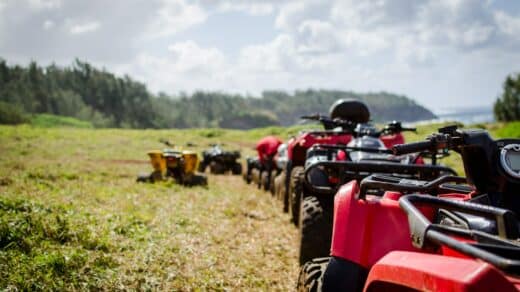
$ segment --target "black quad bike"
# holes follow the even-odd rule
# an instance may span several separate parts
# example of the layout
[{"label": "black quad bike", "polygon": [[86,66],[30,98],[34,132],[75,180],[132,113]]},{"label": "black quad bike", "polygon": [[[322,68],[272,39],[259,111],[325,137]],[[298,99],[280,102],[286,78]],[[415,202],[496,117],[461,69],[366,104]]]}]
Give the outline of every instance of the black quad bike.
[{"label": "black quad bike", "polygon": [[234,175],[242,175],[242,165],[238,160],[241,156],[240,151],[227,151],[223,150],[219,144],[212,144],[210,149],[208,149],[202,152],[202,156],[203,158],[199,165],[199,171],[204,173],[208,165],[210,169],[210,173],[215,174],[223,174],[229,171]]}]

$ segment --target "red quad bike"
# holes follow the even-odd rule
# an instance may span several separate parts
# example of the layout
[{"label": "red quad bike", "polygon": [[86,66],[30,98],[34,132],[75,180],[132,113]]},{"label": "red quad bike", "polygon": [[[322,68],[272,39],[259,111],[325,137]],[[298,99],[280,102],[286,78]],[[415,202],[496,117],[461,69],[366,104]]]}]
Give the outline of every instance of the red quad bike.
[{"label": "red quad bike", "polygon": [[[334,210],[334,226],[331,248],[331,257],[316,259],[308,263],[302,268],[298,282],[298,290],[309,291],[423,291],[520,291],[520,235],[519,226],[520,204],[520,139],[493,140],[484,130],[461,130],[456,127],[445,127],[422,142],[393,146],[394,153],[399,154],[428,150],[432,153],[443,150],[451,149],[461,154],[467,177],[443,176],[433,180],[404,179],[392,176],[371,175],[358,184],[355,180],[343,185],[336,194]],[[372,192],[375,188],[386,192]]]},{"label": "red quad bike", "polygon": [[331,117],[327,117],[319,115],[307,116],[302,117],[303,119],[319,121],[326,130],[320,131],[309,131],[300,133],[299,135],[290,139],[287,143],[287,161],[284,168],[275,179],[276,183],[275,192],[283,202],[283,212],[289,212],[289,200],[292,188],[303,173],[307,150],[312,146],[316,144],[341,145],[346,145],[351,141],[353,128],[358,123],[365,123],[369,121],[370,115],[368,108],[365,104],[357,100],[345,99],[340,99],[333,104],[329,111]]},{"label": "red quad bike", "polygon": [[386,147],[379,137],[394,137],[394,140],[403,140],[402,131],[415,131],[415,129],[403,128],[399,122],[392,122],[379,132],[374,126],[366,124],[360,124],[356,127],[355,138],[347,145],[315,145],[308,150],[304,173],[293,191],[293,194],[299,191],[298,195],[301,201],[301,205],[293,206],[299,214],[299,259],[301,265],[314,258],[329,255],[332,232],[334,198],[340,183],[353,180],[360,181],[373,173],[384,174],[395,174],[408,179],[431,179],[436,178],[445,173],[456,174],[452,169],[436,165],[436,155],[431,165],[425,165],[423,159],[424,155],[419,153],[397,156],[393,155],[391,150]]},{"label": "red quad bike", "polygon": [[277,167],[275,159],[276,158],[277,150],[282,143],[282,141],[273,136],[265,136],[257,144],[255,148],[259,156],[255,158],[250,157],[246,159],[247,169],[244,179],[248,184],[252,181],[259,186],[257,187],[265,190],[269,190],[271,183],[271,174],[277,172]]}]

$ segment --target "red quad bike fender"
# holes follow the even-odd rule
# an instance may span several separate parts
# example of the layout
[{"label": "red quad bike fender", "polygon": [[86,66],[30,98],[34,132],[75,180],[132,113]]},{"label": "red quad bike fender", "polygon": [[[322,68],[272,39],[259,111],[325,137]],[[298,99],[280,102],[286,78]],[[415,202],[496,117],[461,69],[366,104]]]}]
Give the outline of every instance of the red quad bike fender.
[{"label": "red quad bike fender", "polygon": [[383,143],[387,149],[391,149],[394,146],[398,144],[404,144],[405,142],[404,136],[400,133],[395,133],[397,134],[385,135],[381,136],[380,139]]},{"label": "red quad bike fender", "polygon": [[[340,188],[335,197],[334,208],[334,218],[331,249],[331,255],[356,263],[368,269],[388,253],[394,251],[420,251],[412,246],[406,213],[399,207],[398,201],[402,194],[398,192],[386,192],[384,196],[380,197],[368,195],[363,199],[358,199],[359,185],[356,181],[351,181]],[[432,220],[435,213],[433,208],[420,207],[419,208],[428,219]],[[452,198],[467,199],[471,195],[449,194]]]},{"label": "red quad bike fender", "polygon": [[499,291],[504,292],[520,290],[520,281],[517,279],[509,279],[502,274],[502,272],[487,263],[470,259],[466,259],[423,253],[396,251],[390,253],[385,256],[374,265],[370,271],[365,286],[364,291],[408,291],[414,289],[420,291]]},{"label": "red quad bike fender", "polygon": [[293,166],[299,165],[303,165],[306,155],[306,151],[312,146],[316,144],[324,144],[331,145],[342,144],[347,145],[351,140],[353,136],[349,134],[339,135],[329,134],[325,133],[321,134],[311,133],[303,133],[303,134],[290,140],[289,139],[287,151],[288,159],[293,160]]},{"label": "red quad bike fender", "polygon": [[[397,134],[385,135],[381,136],[380,139],[383,143],[387,149],[391,149],[394,146],[400,144],[404,144],[405,142],[404,136],[400,133],[395,133]],[[415,164],[421,164],[421,165],[425,164],[423,159],[422,157],[418,157],[415,162]]]}]

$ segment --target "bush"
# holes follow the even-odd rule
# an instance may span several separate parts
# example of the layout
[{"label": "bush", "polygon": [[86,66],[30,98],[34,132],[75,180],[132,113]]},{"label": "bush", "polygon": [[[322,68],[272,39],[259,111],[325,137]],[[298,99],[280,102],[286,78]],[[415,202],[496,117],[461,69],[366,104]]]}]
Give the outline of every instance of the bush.
[{"label": "bush", "polygon": [[0,124],[19,124],[27,122],[28,120],[24,112],[18,107],[14,105],[4,102],[0,101]]},{"label": "bush", "polygon": [[68,117],[59,116],[48,114],[40,114],[34,116],[31,120],[31,124],[38,127],[52,128],[53,127],[62,127],[85,128],[91,128],[93,127],[91,123],[86,121],[82,121],[74,118]]}]

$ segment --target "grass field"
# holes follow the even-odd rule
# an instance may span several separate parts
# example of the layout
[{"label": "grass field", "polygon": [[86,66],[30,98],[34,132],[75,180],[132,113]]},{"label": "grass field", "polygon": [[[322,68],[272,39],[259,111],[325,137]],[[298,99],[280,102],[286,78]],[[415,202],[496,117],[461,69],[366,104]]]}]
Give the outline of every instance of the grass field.
[{"label": "grass field", "polygon": [[[191,141],[199,145],[195,150],[200,151],[210,143],[224,142],[227,149],[242,149],[244,155],[252,154],[255,141],[266,134],[274,134],[284,138],[302,128],[270,128],[246,131],[212,129],[196,130],[110,130],[67,128],[46,128],[26,126],[0,126],[0,289],[54,290],[59,289],[91,290],[95,289],[114,290],[138,289],[179,290],[290,290],[294,288],[298,270],[296,252],[296,229],[289,224],[289,217],[281,212],[282,206],[269,195],[243,183],[242,177],[220,176],[209,176],[209,188],[185,188],[168,183],[158,184],[135,184],[137,173],[150,171],[146,155],[147,150],[163,147],[157,142],[162,137],[182,146]],[[520,124],[486,126],[495,137],[508,136],[520,137]],[[407,135],[409,141],[422,139],[436,129],[437,125],[421,126],[418,133]],[[461,171],[459,160],[453,155],[445,162]]]}]

